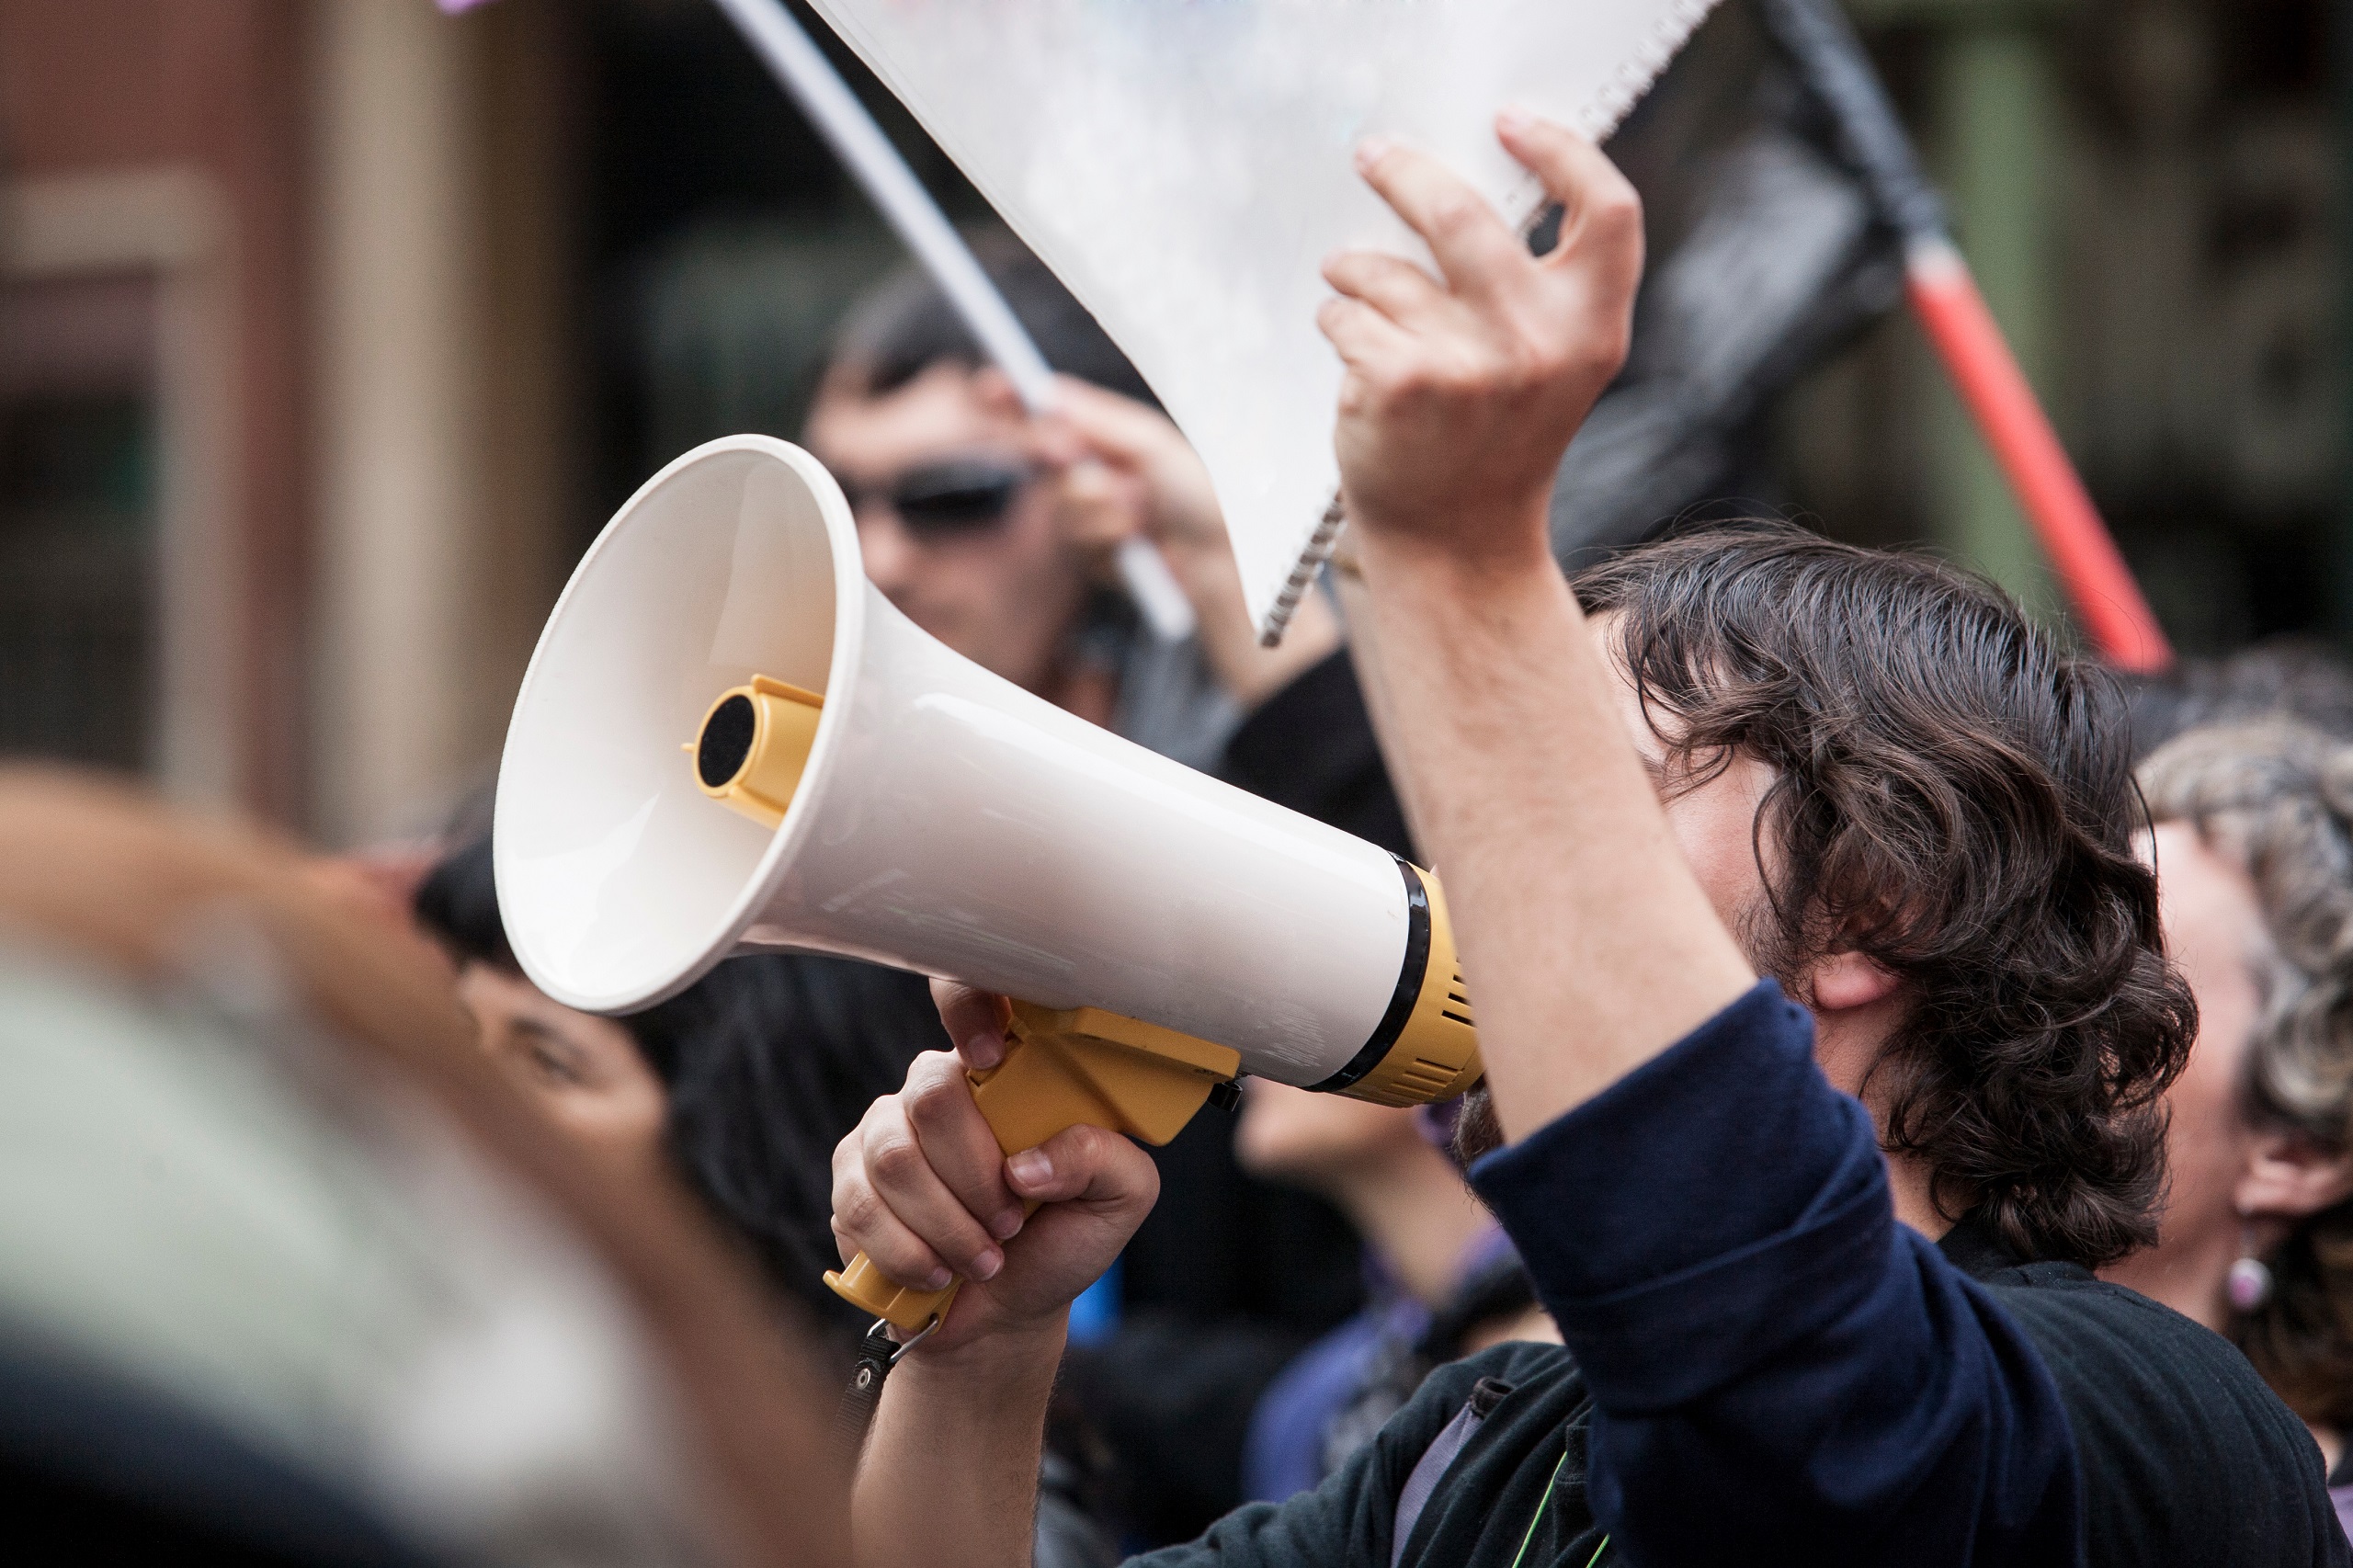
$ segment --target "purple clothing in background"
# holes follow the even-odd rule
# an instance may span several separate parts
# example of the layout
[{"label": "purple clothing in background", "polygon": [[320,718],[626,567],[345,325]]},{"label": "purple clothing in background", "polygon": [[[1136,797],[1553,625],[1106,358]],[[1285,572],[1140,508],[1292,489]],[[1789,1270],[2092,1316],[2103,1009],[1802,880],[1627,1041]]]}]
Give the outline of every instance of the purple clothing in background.
[{"label": "purple clothing in background", "polygon": [[[1296,1356],[1269,1384],[1254,1409],[1243,1455],[1243,1489],[1245,1501],[1279,1501],[1320,1484],[1327,1473],[1328,1437],[1335,1420],[1354,1403],[1377,1368],[1384,1346],[1412,1346],[1430,1330],[1430,1310],[1405,1293],[1388,1272],[1368,1258],[1368,1305]],[[1511,1244],[1499,1227],[1489,1225],[1466,1246],[1454,1273],[1459,1285],[1512,1254]]]},{"label": "purple clothing in background", "polygon": [[1419,1302],[1388,1284],[1365,1308],[1299,1353],[1266,1389],[1254,1409],[1243,1452],[1243,1489],[1245,1501],[1279,1501],[1318,1485],[1324,1477],[1324,1435],[1332,1419],[1354,1398],[1381,1345],[1393,1337],[1415,1338],[1427,1325],[1429,1313]]}]

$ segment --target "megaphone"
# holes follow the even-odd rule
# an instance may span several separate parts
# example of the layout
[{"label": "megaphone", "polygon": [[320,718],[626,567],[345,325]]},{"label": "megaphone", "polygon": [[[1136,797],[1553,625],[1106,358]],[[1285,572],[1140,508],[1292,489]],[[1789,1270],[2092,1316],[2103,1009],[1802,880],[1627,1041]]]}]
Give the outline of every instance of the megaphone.
[{"label": "megaphone", "polygon": [[[1381,848],[1166,759],[1063,710],[955,653],[906,619],[865,579],[851,511],[837,483],[811,455],[779,439],[741,435],[699,446],[660,471],[618,513],[577,567],[541,634],[513,712],[497,787],[494,857],[501,915],[517,959],[541,991],[574,1008],[624,1014],[672,996],[733,953],[778,948],[841,955],[967,983],[1017,999],[1006,1064],[975,1079],[981,1106],[1008,1154],[1084,1122],[1163,1143],[1209,1098],[1245,1074],[1393,1105],[1450,1097],[1479,1077],[1475,1028],[1438,881]],[[904,1290],[860,1259],[827,1280],[850,1300],[911,1331],[945,1308],[947,1293]]]}]

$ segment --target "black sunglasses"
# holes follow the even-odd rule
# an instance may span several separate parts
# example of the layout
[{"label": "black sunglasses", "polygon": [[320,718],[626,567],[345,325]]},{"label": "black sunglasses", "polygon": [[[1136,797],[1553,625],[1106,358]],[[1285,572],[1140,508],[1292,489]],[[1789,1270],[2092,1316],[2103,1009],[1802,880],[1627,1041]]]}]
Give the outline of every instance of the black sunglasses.
[{"label": "black sunglasses", "polygon": [[911,468],[883,484],[845,484],[845,493],[855,512],[879,503],[890,506],[909,532],[922,541],[978,533],[1000,525],[1032,475],[1029,468],[1006,460],[972,458],[949,460]]}]

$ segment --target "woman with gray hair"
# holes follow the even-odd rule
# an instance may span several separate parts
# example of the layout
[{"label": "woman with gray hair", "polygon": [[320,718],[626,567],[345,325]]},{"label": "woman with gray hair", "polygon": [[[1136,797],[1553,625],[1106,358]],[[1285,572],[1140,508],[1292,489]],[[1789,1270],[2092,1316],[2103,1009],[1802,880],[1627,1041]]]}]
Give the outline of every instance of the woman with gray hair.
[{"label": "woman with gray hair", "polygon": [[2170,1092],[2170,1192],[2158,1245],[2112,1266],[2105,1274],[2230,1336],[2320,1442],[2340,1518],[2353,1527],[2353,1467],[2346,1438],[2353,1425],[2353,747],[2294,720],[2274,718],[2191,730],[2163,745],[2139,771],[2151,812],[2167,946],[2196,992],[2200,1025],[2192,1061]]}]

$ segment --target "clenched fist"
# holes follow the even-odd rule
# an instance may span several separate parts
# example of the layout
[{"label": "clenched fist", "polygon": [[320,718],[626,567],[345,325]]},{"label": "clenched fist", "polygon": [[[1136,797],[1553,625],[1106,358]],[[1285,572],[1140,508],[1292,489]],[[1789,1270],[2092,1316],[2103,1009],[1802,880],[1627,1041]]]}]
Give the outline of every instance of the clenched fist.
[{"label": "clenched fist", "polygon": [[836,1148],[833,1162],[833,1227],[844,1262],[862,1251],[890,1279],[922,1290],[942,1289],[955,1273],[967,1278],[929,1349],[934,1356],[1002,1333],[1058,1333],[1069,1302],[1114,1261],[1157,1197],[1157,1168],[1145,1152],[1120,1135],[1087,1125],[1068,1129],[1039,1147],[1005,1156],[976,1103],[966,1073],[995,1066],[1006,1049],[1003,999],[937,981],[934,993],[957,1052],[926,1052],[915,1060],[902,1091],[874,1102],[860,1123]]}]

